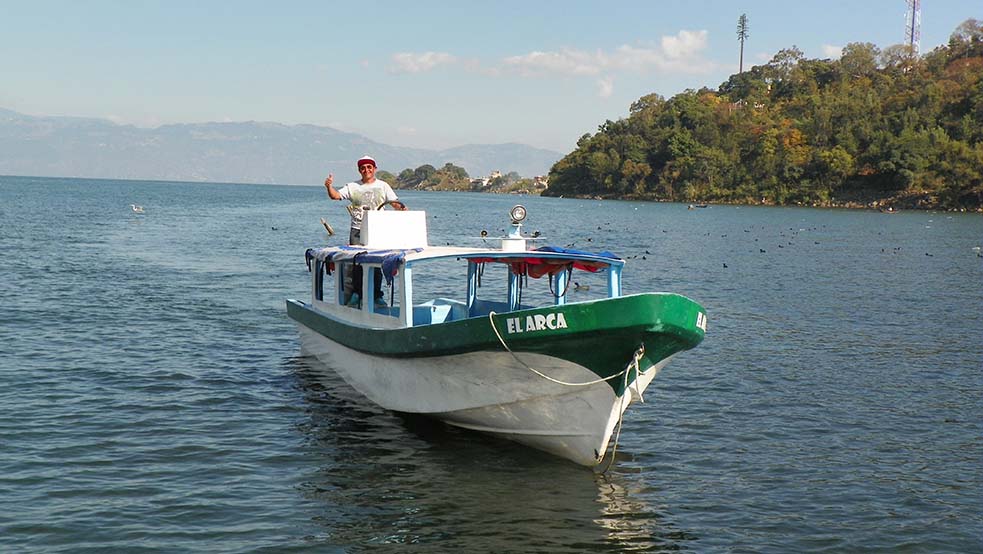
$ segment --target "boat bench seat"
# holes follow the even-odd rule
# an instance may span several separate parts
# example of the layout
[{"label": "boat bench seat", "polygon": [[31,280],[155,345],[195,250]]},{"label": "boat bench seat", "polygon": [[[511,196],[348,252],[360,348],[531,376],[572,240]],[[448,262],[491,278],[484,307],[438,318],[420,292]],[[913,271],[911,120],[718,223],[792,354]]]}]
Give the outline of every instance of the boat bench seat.
[{"label": "boat bench seat", "polygon": [[440,323],[467,318],[467,307],[465,303],[456,300],[444,298],[437,298],[413,307],[413,326],[420,325]]}]

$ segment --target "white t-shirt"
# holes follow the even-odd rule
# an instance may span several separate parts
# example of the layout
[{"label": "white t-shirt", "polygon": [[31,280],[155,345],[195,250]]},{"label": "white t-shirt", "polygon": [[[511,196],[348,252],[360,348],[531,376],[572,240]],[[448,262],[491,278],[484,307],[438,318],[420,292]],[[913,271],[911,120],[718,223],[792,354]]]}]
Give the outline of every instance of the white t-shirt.
[{"label": "white t-shirt", "polygon": [[372,184],[364,184],[359,181],[350,183],[337,190],[342,199],[351,200],[351,229],[360,229],[364,210],[375,210],[387,202],[399,200],[389,184],[377,178]]}]

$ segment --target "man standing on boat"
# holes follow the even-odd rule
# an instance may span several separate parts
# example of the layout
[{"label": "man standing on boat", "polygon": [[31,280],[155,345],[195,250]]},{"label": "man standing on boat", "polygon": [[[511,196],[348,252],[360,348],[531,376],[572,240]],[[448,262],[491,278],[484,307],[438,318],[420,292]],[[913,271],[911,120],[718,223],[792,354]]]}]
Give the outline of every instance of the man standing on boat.
[{"label": "man standing on boat", "polygon": [[[349,245],[362,245],[361,234],[361,226],[365,210],[378,210],[387,203],[399,210],[406,210],[405,205],[401,203],[390,185],[384,181],[375,177],[377,166],[375,160],[366,154],[356,162],[357,168],[361,177],[360,181],[354,181],[347,184],[339,190],[333,189],[333,174],[329,174],[324,183],[331,200],[350,200],[349,212],[351,216]],[[348,303],[352,298],[354,293],[361,293],[361,266],[356,266],[350,274],[351,279],[345,278],[345,302]],[[381,288],[383,275],[377,269],[374,273],[375,302],[384,302]],[[357,296],[353,302],[358,302]]]},{"label": "man standing on boat", "polygon": [[357,161],[358,172],[361,176],[360,181],[350,182],[339,190],[333,189],[333,174],[329,174],[324,183],[329,196],[333,200],[350,200],[351,224],[349,245],[361,245],[361,227],[364,211],[380,209],[384,204],[389,204],[398,210],[406,210],[406,206],[401,203],[390,185],[384,181],[375,177],[377,166],[375,160],[367,154]]}]

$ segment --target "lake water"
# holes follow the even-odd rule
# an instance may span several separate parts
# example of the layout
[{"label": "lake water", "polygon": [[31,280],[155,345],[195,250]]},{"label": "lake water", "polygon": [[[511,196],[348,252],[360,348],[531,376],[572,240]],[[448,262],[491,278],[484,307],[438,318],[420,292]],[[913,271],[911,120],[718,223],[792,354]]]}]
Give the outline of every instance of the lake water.
[{"label": "lake water", "polygon": [[[685,205],[446,193],[403,193],[410,208],[427,210],[433,244],[501,232],[509,207],[520,200],[531,212],[524,231],[541,231],[549,244],[612,251],[626,257],[625,293],[664,289],[700,301],[710,315],[707,338],[698,348],[678,355],[626,416],[615,466],[604,475],[511,443],[394,414],[368,404],[342,381],[316,383],[317,361],[300,357],[296,330],[285,315],[284,298],[308,295],[304,249],[348,236],[344,203],[328,201],[322,187],[202,184],[0,177],[0,551],[5,552],[427,552],[980,552],[983,548],[983,257],[983,216],[966,214],[716,206],[689,211]],[[330,240],[317,221],[323,215],[341,232]]]}]

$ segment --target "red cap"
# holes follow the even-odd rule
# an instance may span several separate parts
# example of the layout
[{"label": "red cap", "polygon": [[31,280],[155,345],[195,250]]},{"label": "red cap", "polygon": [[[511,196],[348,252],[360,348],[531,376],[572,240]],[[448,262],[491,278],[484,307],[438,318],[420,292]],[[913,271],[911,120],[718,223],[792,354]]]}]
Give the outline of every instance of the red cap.
[{"label": "red cap", "polygon": [[371,157],[367,155],[361,157],[357,162],[357,167],[361,167],[363,165],[370,164],[374,167],[377,167],[376,161]]}]

